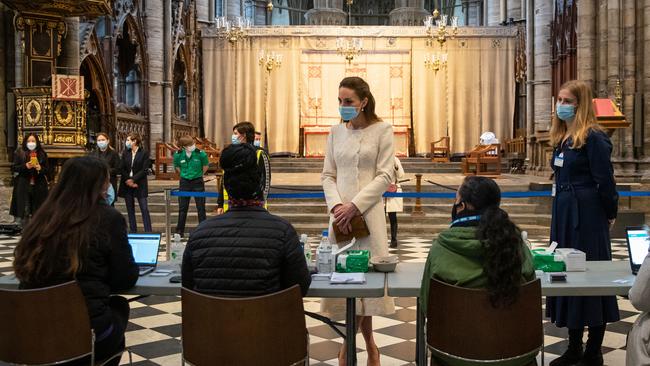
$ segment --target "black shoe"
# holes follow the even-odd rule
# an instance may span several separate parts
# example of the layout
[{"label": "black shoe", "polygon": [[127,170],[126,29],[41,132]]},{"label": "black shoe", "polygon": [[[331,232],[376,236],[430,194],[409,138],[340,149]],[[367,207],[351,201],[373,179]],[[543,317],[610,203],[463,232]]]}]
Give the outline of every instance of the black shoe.
[{"label": "black shoe", "polygon": [[549,366],[573,366],[581,362],[583,354],[583,349],[581,345],[578,349],[577,347],[567,349],[562,356],[550,362]]},{"label": "black shoe", "polygon": [[577,366],[603,366],[604,364],[603,355],[602,357],[602,352],[599,351],[596,355],[592,355],[584,354],[582,358],[576,365]]},{"label": "black shoe", "polygon": [[392,239],[391,241],[390,248],[397,248],[398,244],[397,245],[397,241],[396,239]]}]

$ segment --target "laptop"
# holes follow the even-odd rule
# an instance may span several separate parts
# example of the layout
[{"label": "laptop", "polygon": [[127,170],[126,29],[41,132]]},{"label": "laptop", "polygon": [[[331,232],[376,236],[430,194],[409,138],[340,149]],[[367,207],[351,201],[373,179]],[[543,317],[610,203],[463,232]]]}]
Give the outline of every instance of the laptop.
[{"label": "laptop", "polygon": [[159,248],[160,248],[161,238],[161,233],[129,233],[128,238],[129,244],[131,245],[135,261],[139,268],[139,275],[142,276],[147,274],[153,271],[157,265]]},{"label": "laptop", "polygon": [[626,227],[626,236],[629,254],[629,258],[632,272],[636,275],[643,262],[647,255],[649,250],[650,238],[648,226],[634,226],[630,227]]}]

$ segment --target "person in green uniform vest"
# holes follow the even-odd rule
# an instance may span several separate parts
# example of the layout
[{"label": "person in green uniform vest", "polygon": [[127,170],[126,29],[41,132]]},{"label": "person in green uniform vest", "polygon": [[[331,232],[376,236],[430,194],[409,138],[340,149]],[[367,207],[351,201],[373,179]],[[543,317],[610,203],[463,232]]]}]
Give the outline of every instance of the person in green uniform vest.
[{"label": "person in green uniform vest", "polygon": [[[497,184],[490,178],[469,175],[458,189],[452,211],[452,221],[449,229],[442,231],[434,241],[427,258],[419,298],[421,311],[426,313],[428,303],[430,280],[434,278],[440,281],[459,287],[487,289],[492,305],[496,308],[510,305],[518,299],[520,285],[535,279],[532,255],[522,238],[520,229],[510,220],[507,213],[500,208],[501,193]],[[432,357],[441,365],[450,366],[464,366],[485,364],[453,358],[447,355],[433,353]],[[508,366],[516,366],[529,365],[534,361],[535,355],[528,358],[493,363],[489,365]]]},{"label": "person in green uniform vest", "polygon": [[[193,138],[186,134],[179,139],[179,145],[183,148],[174,154],[174,167],[180,175],[179,189],[181,191],[205,192],[203,177],[208,168],[209,161],[206,153],[196,148]],[[176,228],[176,232],[182,237],[184,233],[186,218],[190,200],[190,197],[178,197],[179,207],[178,222]],[[205,201],[205,197],[194,197],[195,202],[198,214],[199,223],[206,219]]]}]

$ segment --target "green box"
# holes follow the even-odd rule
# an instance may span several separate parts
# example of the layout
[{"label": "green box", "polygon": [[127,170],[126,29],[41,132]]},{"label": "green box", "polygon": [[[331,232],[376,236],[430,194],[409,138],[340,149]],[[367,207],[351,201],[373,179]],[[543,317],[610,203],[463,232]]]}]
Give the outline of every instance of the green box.
[{"label": "green box", "polygon": [[564,261],[555,261],[555,253],[547,254],[545,249],[534,249],[532,251],[534,266],[535,270],[541,270],[545,272],[561,272],[565,271],[565,265]]},{"label": "green box", "polygon": [[345,267],[341,260],[337,259],[336,268],[336,272],[345,273],[353,273],[368,272],[370,254],[369,250],[350,250],[343,254],[338,256],[345,259]]}]

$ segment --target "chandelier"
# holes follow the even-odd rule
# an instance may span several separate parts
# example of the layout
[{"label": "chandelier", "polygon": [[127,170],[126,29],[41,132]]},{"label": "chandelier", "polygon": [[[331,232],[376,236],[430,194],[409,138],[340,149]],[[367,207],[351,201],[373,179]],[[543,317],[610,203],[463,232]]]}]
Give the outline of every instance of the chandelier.
[{"label": "chandelier", "polygon": [[[448,38],[454,39],[458,31],[458,17],[453,15],[450,19],[447,15],[439,15],[438,10],[435,10],[432,16],[428,16],[424,21],[424,24],[427,35],[433,40],[435,39],[440,45],[442,47]],[[448,24],[449,19],[452,21]]]},{"label": "chandelier", "polygon": [[426,68],[432,70],[436,73],[441,69],[447,67],[448,55],[447,53],[443,53],[439,54],[431,54],[425,55],[424,62]]},{"label": "chandelier", "polygon": [[262,49],[259,53],[258,58],[259,65],[265,68],[267,72],[271,73],[275,68],[280,68],[282,64],[283,59],[283,55],[273,52],[267,52]]},{"label": "chandelier", "polygon": [[219,38],[228,40],[232,44],[234,44],[240,40],[242,40],[248,36],[248,32],[252,25],[251,20],[240,17],[236,17],[234,20],[230,21],[225,17],[217,17],[216,22],[217,34]]},{"label": "chandelier", "polygon": [[337,42],[336,42],[338,54],[344,56],[348,63],[350,65],[354,57],[359,55],[363,49],[363,43],[362,39],[358,38],[349,39],[337,38]]}]

